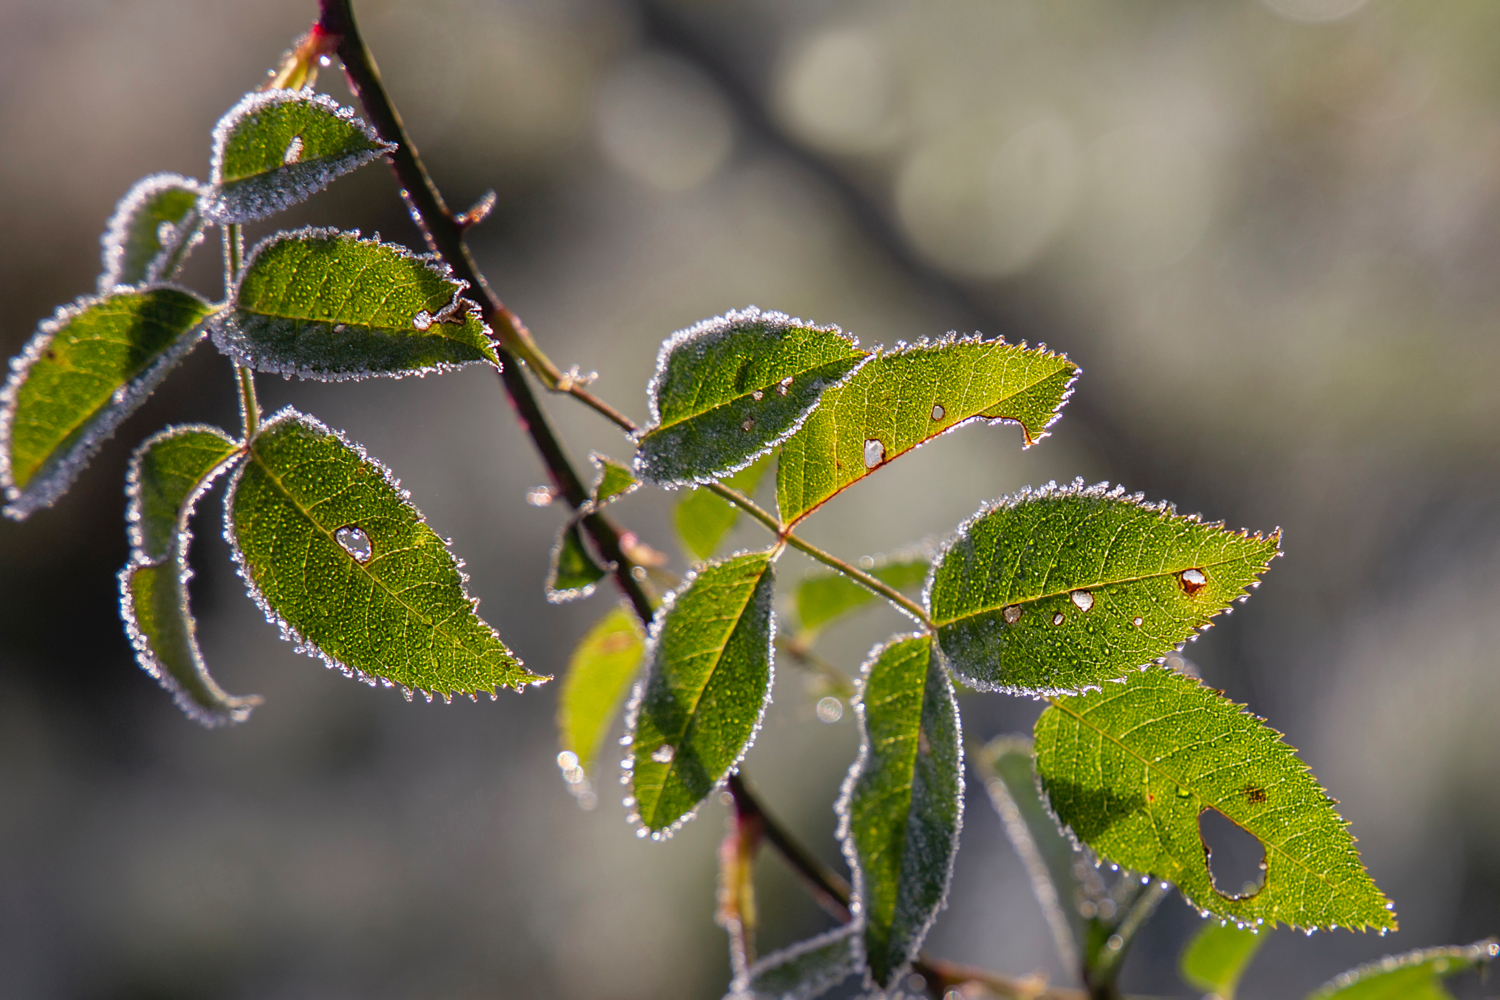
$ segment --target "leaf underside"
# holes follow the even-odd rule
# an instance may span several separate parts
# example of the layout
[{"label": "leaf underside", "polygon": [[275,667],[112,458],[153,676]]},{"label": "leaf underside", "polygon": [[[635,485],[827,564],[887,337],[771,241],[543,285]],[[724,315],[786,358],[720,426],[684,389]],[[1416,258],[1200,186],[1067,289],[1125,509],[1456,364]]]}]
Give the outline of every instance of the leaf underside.
[{"label": "leaf underside", "polygon": [[841,818],[839,834],[854,877],[854,909],[863,921],[863,945],[869,978],[878,989],[890,990],[908,969],[946,896],[961,823],[963,783],[959,717],[951,683],[933,651],[930,635],[900,637],[877,649],[866,664],[858,706],[862,736],[861,754],[847,777],[838,809]]},{"label": "leaf underside", "polygon": [[735,980],[724,1000],[812,1000],[836,986],[862,967],[858,941],[860,928],[857,921],[763,957]]},{"label": "leaf underside", "polygon": [[578,520],[574,518],[563,526],[551,552],[548,576],[544,588],[547,599],[554,604],[585,598],[592,594],[600,581],[606,576],[606,571],[589,551]]},{"label": "leaf underside", "polygon": [[262,371],[327,381],[417,374],[446,370],[481,361],[499,366],[487,329],[472,303],[460,296],[467,284],[451,278],[445,267],[396,245],[332,230],[306,229],[275,235],[256,247],[235,290],[233,306],[213,320],[214,344],[236,362]]},{"label": "leaf underside", "polygon": [[[815,633],[833,621],[873,603],[877,595],[839,573],[821,572],[806,575],[796,587],[795,602],[799,623],[804,633]],[[922,582],[928,574],[931,560],[924,556],[913,558],[897,558],[877,564],[867,571],[883,582],[899,590],[910,588]]]},{"label": "leaf underside", "polygon": [[[1079,839],[1112,862],[1175,884],[1192,905],[1239,924],[1286,924],[1305,928],[1396,929],[1396,920],[1388,901],[1365,872],[1344,821],[1296,753],[1259,719],[1196,680],[1165,668],[1152,666],[1100,691],[1055,699],[1036,724],[1037,767],[1053,812]],[[1257,838],[1264,849],[1266,869],[1263,886],[1245,895],[1225,895],[1213,885],[1199,828],[1200,814],[1211,807]]]},{"label": "leaf underside", "polygon": [[546,679],[526,671],[490,626],[478,618],[457,561],[380,465],[316,420],[288,408],[263,425],[230,487],[226,502],[226,533],[251,594],[290,639],[350,675],[444,696],[494,692],[499,685],[519,689]]},{"label": "leaf underside", "polygon": [[169,279],[196,243],[202,240],[203,220],[198,210],[199,201],[207,189],[198,181],[175,174],[156,174],[138,181],[119,203],[102,239],[103,271],[99,279],[99,292],[104,295],[119,285],[135,285]]},{"label": "leaf underside", "polygon": [[685,820],[737,763],[752,740],[769,699],[772,674],[771,658],[773,573],[769,552],[754,552],[701,566],[656,614],[647,650],[648,671],[631,708],[629,725],[632,742],[631,781],[639,822],[652,832],[666,831]]},{"label": "leaf underside", "polygon": [[710,482],[740,468],[793,433],[826,390],[846,377],[867,359],[850,338],[834,327],[821,328],[776,312],[763,313],[753,307],[702,322],[667,339],[659,354],[656,373],[648,387],[651,421],[637,439],[636,471],[643,477],[665,485],[689,485]]},{"label": "leaf underside", "polygon": [[1500,945],[1494,937],[1470,945],[1424,949],[1385,958],[1342,974],[1309,996],[1308,1000],[1450,1000],[1452,995],[1441,985],[1442,978],[1488,964],[1500,955]]},{"label": "leaf underside", "polygon": [[266,218],[309,197],[340,176],[395,148],[379,139],[374,130],[328,96],[305,90],[271,90],[246,94],[215,126],[211,178],[215,190],[205,201],[204,213],[212,222],[233,223]]},{"label": "leaf underside", "polygon": [[[685,549],[697,561],[709,560],[738,520],[739,508],[702,486],[688,491],[674,508],[674,524]],[[768,453],[724,480],[724,485],[747,496],[753,494],[769,465],[771,457]]]},{"label": "leaf underside", "polygon": [[644,646],[644,636],[637,618],[629,608],[622,605],[615,607],[587,632],[573,651],[559,695],[558,723],[563,751],[573,752],[586,769],[592,769],[602,753],[611,722],[624,700],[632,679],[638,671]]},{"label": "leaf underside", "polygon": [[144,442],[133,455],[127,485],[131,557],[119,576],[122,618],[141,668],[155,678],[189,717],[207,726],[243,722],[261,701],[259,696],[233,696],[223,691],[208,673],[195,639],[195,623],[188,605],[187,583],[191,575],[186,558],[190,537],[187,525],[198,497],[238,459],[239,444],[219,429],[205,426],[180,426],[166,429]]},{"label": "leaf underside", "polygon": [[12,360],[12,373],[0,395],[0,483],[9,502],[5,512],[17,520],[55,501],[96,451],[201,337],[201,324],[213,307],[192,293],[168,285],[118,290],[104,296],[81,298],[44,321],[20,357]]},{"label": "leaf underside", "polygon": [[985,507],[962,526],[935,562],[926,597],[940,646],[962,681],[977,688],[1035,695],[1075,691],[1113,679],[1161,657],[1208,625],[1211,618],[1245,596],[1277,552],[1278,534],[1265,538],[1224,529],[1100,486],[1083,488],[1081,481],[1066,489],[1048,488]]},{"label": "leaf underside", "polygon": [[878,354],[847,381],[826,391],[817,409],[783,447],[778,469],[777,490],[779,512],[784,521],[795,524],[829,499],[892,460],[940,434],[975,420],[1018,422],[1028,446],[1043,437],[1069,395],[1078,370],[1065,356],[997,341],[968,338],[921,344]]}]

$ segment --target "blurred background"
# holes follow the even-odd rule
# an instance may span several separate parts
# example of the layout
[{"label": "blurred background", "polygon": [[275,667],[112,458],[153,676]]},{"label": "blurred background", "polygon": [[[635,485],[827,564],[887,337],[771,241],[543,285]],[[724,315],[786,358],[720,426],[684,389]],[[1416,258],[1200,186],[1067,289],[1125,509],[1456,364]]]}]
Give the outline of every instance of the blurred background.
[{"label": "blurred background", "polygon": [[[1500,930],[1500,616],[1500,390],[1500,342],[1500,6],[1478,0],[972,0],[925,3],[762,0],[369,0],[356,6],[394,97],[450,204],[465,206],[493,186],[500,204],[472,244],[492,283],[559,363],[599,372],[597,391],[641,420],[657,343],[678,327],[749,303],[844,326],[868,345],[971,330],[1063,349],[1085,372],[1053,436],[1024,452],[1016,428],[963,428],[880,472],[807,525],[807,535],[849,557],[941,537],[985,500],[1052,479],[1109,480],[1237,527],[1285,529],[1284,552],[1252,599],[1186,651],[1207,678],[1283,730],[1336,799],[1403,924],[1397,936],[1276,933],[1249,971],[1242,997],[1297,997],[1343,969],[1392,950],[1469,941]],[[196,518],[193,596],[207,663],[227,690],[266,696],[249,723],[224,732],[197,728],[135,664],[117,620],[115,572],[125,559],[122,478],[130,447],[168,421],[237,421],[227,363],[205,345],[128,424],[59,504],[0,532],[0,989],[16,998],[717,998],[728,980],[727,949],[713,921],[717,803],[665,845],[634,838],[606,769],[599,808],[580,811],[555,766],[555,685],[478,704],[430,705],[352,683],[278,641],[230,568],[215,490]],[[210,127],[315,17],[311,0],[0,0],[0,350],[13,355],[57,304],[93,291],[103,222],[134,179],[161,169],[206,178]],[[383,458],[465,560],[486,617],[537,672],[559,674],[574,641],[615,597],[553,608],[541,596],[548,549],[563,512],[523,502],[545,477],[492,375],[473,369],[437,378],[330,385],[261,379],[263,403],[309,409]],[[972,780],[954,893],[929,942],[933,953],[1017,973],[1060,970],[1023,872],[976,780]],[[830,863],[838,863],[831,803],[857,745],[853,716],[819,722],[803,675],[783,664],[767,724],[745,765],[773,809]],[[356,227],[419,246],[388,169],[372,164],[278,221]],[[1174,958],[1199,917],[1173,896],[1131,956],[1124,983],[1140,993],[1187,997]],[[766,949],[829,926],[770,854],[760,866]],[[902,620],[880,609],[828,632],[819,649],[849,671]],[[550,402],[572,454],[630,455],[619,433],[568,400]],[[962,705],[971,740],[1028,729],[1037,704],[970,694]],[[641,491],[618,514],[649,543],[672,552],[669,493]],[[219,252],[211,239],[184,278],[216,296]],[[347,102],[341,77],[325,71],[320,85]],[[783,582],[807,569],[789,555]]]}]

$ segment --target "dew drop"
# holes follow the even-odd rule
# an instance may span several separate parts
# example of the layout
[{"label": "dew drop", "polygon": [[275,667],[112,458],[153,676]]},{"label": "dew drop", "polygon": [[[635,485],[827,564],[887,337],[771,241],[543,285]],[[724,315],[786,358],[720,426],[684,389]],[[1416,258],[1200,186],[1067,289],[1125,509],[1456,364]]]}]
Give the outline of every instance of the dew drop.
[{"label": "dew drop", "polygon": [[528,490],[525,496],[526,502],[530,505],[540,508],[549,506],[555,498],[555,493],[550,486],[540,485]]},{"label": "dew drop", "polygon": [[1201,569],[1194,568],[1185,570],[1179,574],[1180,583],[1183,590],[1187,595],[1191,596],[1199,592],[1207,583],[1206,577]]},{"label": "dew drop", "polygon": [[825,723],[834,723],[840,720],[844,711],[842,702],[837,697],[827,696],[817,702],[815,710],[818,718]]},{"label": "dew drop", "polygon": [[873,468],[884,462],[885,452],[885,447],[882,442],[876,439],[868,439],[864,445],[864,462],[867,469]]},{"label": "dew drop", "polygon": [[414,317],[412,322],[414,327],[420,331],[425,331],[430,328],[433,322],[433,317],[427,310],[420,310]]},{"label": "dew drop", "polygon": [[1055,625],[1059,625],[1063,624],[1065,618],[1064,613],[1058,612],[1053,615],[1052,622]]},{"label": "dew drop", "polygon": [[1014,624],[1020,620],[1024,611],[1020,605],[1016,604],[1004,607],[1002,614],[1004,621],[1008,624]]},{"label": "dew drop", "polygon": [[291,165],[299,162],[303,153],[304,145],[303,139],[299,136],[295,136],[287,146],[283,158],[284,165]]},{"label": "dew drop", "polygon": [[357,561],[363,564],[369,561],[373,554],[373,545],[367,534],[357,526],[347,526],[336,530],[335,539],[346,552]]},{"label": "dew drop", "polygon": [[748,432],[753,429],[755,422],[753,418],[747,418],[740,424],[743,431]]},{"label": "dew drop", "polygon": [[1132,619],[1132,624],[1137,628],[1143,626],[1143,618],[1138,616]]},{"label": "dew drop", "polygon": [[636,836],[641,839],[644,839],[650,835],[650,831],[645,827],[639,827],[636,831]]},{"label": "dew drop", "polygon": [[318,61],[320,66],[326,68],[330,66],[332,62],[331,56],[325,54],[320,56]]},{"label": "dew drop", "polygon": [[167,247],[176,241],[178,234],[177,227],[170,221],[163,221],[158,225],[156,235],[159,246]]},{"label": "dew drop", "polygon": [[1070,599],[1074,605],[1084,612],[1088,612],[1094,605],[1094,597],[1090,591],[1084,590],[1075,590],[1070,593]]},{"label": "dew drop", "polygon": [[778,395],[785,396],[787,395],[791,386],[793,378],[789,376],[777,384],[777,391]]},{"label": "dew drop", "polygon": [[669,744],[663,744],[651,753],[651,759],[657,763],[666,764],[671,763],[675,755],[675,748]]},{"label": "dew drop", "polygon": [[1176,790],[1176,794],[1178,798],[1186,799],[1191,797],[1191,793],[1186,787],[1178,786]]},{"label": "dew drop", "polygon": [[944,419],[945,415],[945,408],[940,404],[936,404],[932,407],[931,416],[932,420],[937,421]]},{"label": "dew drop", "polygon": [[761,401],[764,397],[764,392],[761,390],[756,390],[752,392],[752,399],[755,401]]}]

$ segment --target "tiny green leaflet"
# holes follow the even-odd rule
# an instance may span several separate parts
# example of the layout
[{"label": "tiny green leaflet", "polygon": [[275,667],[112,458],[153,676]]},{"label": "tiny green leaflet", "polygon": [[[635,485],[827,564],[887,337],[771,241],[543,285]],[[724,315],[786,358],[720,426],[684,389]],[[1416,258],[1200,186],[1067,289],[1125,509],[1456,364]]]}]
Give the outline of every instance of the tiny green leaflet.
[{"label": "tiny green leaflet", "polygon": [[119,285],[133,285],[170,279],[182,261],[202,238],[203,222],[199,209],[200,201],[208,189],[200,181],[169,173],[150,175],[137,182],[119,203],[103,237],[103,270],[99,279],[99,294],[106,294]]}]

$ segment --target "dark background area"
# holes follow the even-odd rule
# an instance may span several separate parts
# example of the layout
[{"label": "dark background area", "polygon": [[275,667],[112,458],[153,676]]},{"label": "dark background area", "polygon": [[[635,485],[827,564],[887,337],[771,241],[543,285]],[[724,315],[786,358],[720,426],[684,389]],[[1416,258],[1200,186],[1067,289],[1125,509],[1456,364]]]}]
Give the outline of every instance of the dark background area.
[{"label": "dark background area", "polygon": [[[1469,941],[1500,930],[1499,526],[1495,323],[1500,305],[1500,6],[1411,0],[993,0],[934,3],[372,1],[357,7],[395,100],[451,204],[499,191],[497,213],[472,236],[480,266],[557,362],[599,372],[597,391],[639,419],[658,341],[698,319],[749,303],[843,326],[871,345],[975,330],[1066,350],[1085,372],[1052,437],[1024,452],[1015,428],[968,428],[930,444],[833,502],[805,533],[848,557],[941,537],[985,500],[1052,479],[1109,480],[1237,527],[1285,529],[1284,552],[1252,599],[1186,651],[1207,678],[1282,730],[1334,796],[1403,923],[1397,936],[1276,933],[1247,976],[1244,998],[1298,997],[1346,967],[1390,951]],[[204,345],[119,433],[61,502],[0,532],[0,993],[20,998],[718,997],[728,977],[723,934],[712,924],[717,803],[664,846],[634,838],[606,771],[599,809],[580,811],[553,764],[556,685],[477,704],[429,705],[349,682],[284,644],[244,595],[220,535],[218,490],[199,506],[193,595],[206,661],[227,690],[266,696],[248,725],[200,730],[136,667],[117,619],[115,573],[125,558],[122,479],[130,447],[168,421],[237,422],[228,364]],[[310,1],[0,0],[0,351],[13,355],[55,306],[93,290],[104,221],[134,179],[163,169],[206,178],[210,128],[315,16]],[[548,549],[562,513],[522,501],[545,478],[493,376],[474,369],[442,377],[332,385],[260,379],[267,408],[293,403],[346,432],[394,469],[438,533],[452,537],[488,619],[537,672],[559,674],[575,639],[614,597],[554,608],[541,597]],[[1058,969],[1035,900],[978,782],[972,779],[954,893],[929,942],[934,953],[1018,973]],[[831,863],[838,860],[831,803],[856,747],[853,717],[817,722],[803,676],[784,664],[767,724],[745,763],[771,806]],[[388,169],[372,164],[277,221],[359,227],[418,246]],[[1174,957],[1199,917],[1174,897],[1165,904],[1126,968],[1131,990],[1184,997]],[[770,855],[760,874],[766,948],[802,939],[827,923]],[[595,416],[564,399],[550,403],[573,454],[629,455],[629,444]],[[996,695],[964,697],[969,739],[1026,730],[1038,706]],[[829,632],[822,649],[847,670],[903,620],[882,609]],[[642,490],[618,511],[645,540],[671,551],[670,494]],[[216,236],[194,258],[184,280],[218,293]],[[347,102],[337,73],[319,84]]]}]

